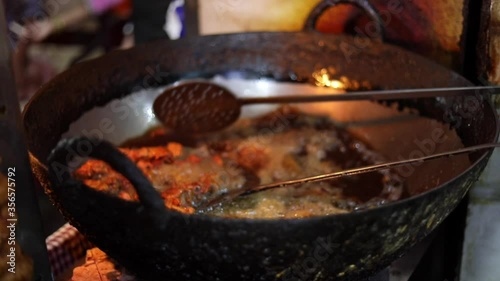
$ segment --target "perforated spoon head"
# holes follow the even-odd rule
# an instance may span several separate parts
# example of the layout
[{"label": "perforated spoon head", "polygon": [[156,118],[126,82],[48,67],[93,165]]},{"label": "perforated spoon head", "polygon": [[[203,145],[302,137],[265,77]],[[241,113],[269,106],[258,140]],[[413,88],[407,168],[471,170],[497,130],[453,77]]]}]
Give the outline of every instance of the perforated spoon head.
[{"label": "perforated spoon head", "polygon": [[241,110],[241,103],[228,89],[212,83],[197,81],[191,81],[178,84],[168,88],[153,102],[153,110],[157,118],[166,127],[180,133],[187,134],[191,134],[206,133],[220,130],[227,127],[232,124],[239,118]]}]

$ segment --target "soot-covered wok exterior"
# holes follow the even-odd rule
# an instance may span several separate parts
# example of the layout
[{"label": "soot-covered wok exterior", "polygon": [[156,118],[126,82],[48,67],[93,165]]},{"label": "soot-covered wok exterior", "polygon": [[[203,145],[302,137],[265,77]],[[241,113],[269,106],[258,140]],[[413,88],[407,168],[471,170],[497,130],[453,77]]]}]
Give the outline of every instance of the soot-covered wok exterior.
[{"label": "soot-covered wok exterior", "polygon": [[[295,33],[263,33],[210,36],[174,41],[159,41],[128,50],[115,52],[95,60],[79,64],[60,75],[43,87],[25,109],[24,119],[34,172],[53,201],[69,221],[111,257],[139,276],[153,280],[346,280],[366,276],[380,270],[429,233],[453,210],[486,165],[489,152],[474,153],[469,157],[473,164],[465,171],[430,191],[401,201],[372,209],[347,214],[291,220],[236,220],[197,215],[183,215],[163,208],[147,183],[138,183],[146,190],[141,203],[126,202],[95,191],[79,182],[69,179],[52,165],[56,163],[66,166],[66,155],[79,149],[67,142],[51,159],[52,179],[48,178],[47,159],[71,124],[87,111],[129,94],[147,79],[156,86],[191,77],[210,77],[215,74],[239,71],[253,76],[300,83],[313,83],[312,73],[323,68],[334,68],[340,76],[359,81],[368,81],[377,88],[406,88],[460,86],[470,85],[467,81],[451,71],[418,56],[389,45],[368,41],[367,45],[351,37],[322,35],[312,32]],[[457,132],[465,146],[494,141],[498,133],[497,120],[491,104],[485,100],[480,101],[482,115],[459,115],[463,99],[405,101],[405,105],[418,109],[423,115],[457,126]],[[161,79],[154,79],[150,72],[151,68],[160,70]],[[109,158],[108,152],[97,153],[92,156]]]}]

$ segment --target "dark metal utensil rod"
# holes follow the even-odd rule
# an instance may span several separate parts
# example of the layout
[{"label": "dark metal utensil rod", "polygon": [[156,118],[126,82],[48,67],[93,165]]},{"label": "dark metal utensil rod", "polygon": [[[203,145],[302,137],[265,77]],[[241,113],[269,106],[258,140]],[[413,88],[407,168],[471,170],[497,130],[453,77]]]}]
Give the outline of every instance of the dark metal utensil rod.
[{"label": "dark metal utensil rod", "polygon": [[445,157],[449,157],[472,152],[485,149],[500,147],[500,143],[494,143],[490,144],[485,144],[469,147],[448,152],[439,153],[417,158],[372,165],[359,168],[350,169],[332,173],[325,174],[293,180],[274,183],[271,184],[258,186],[245,191],[242,195],[246,195],[274,188],[298,184],[328,180],[353,175],[371,172],[412,164]]},{"label": "dark metal utensil rod", "polygon": [[403,99],[422,98],[439,97],[468,96],[478,94],[482,94],[486,91],[491,94],[500,94],[500,86],[474,86],[472,87],[461,87],[439,88],[406,89],[386,90],[364,91],[359,91],[343,94],[309,95],[293,95],[270,97],[240,98],[240,102],[243,104],[268,103],[293,103],[314,102],[337,101],[380,100]]},{"label": "dark metal utensil rod", "polygon": [[220,203],[232,200],[240,196],[244,196],[271,189],[284,187],[292,185],[300,184],[330,180],[346,176],[348,176],[377,171],[426,161],[445,157],[449,157],[476,151],[500,147],[500,143],[492,143],[488,144],[478,145],[452,151],[439,153],[434,154],[418,158],[390,162],[351,169],[325,174],[286,181],[278,182],[265,185],[255,186],[237,190],[222,195],[204,204],[200,209],[202,211]]}]

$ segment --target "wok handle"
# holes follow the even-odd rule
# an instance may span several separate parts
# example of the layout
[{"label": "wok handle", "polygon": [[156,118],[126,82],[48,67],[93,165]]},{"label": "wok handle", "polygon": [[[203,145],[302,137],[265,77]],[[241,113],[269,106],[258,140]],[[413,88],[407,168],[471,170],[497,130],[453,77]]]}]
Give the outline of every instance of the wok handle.
[{"label": "wok handle", "polygon": [[109,142],[102,140],[83,137],[78,137],[74,138],[61,140],[48,157],[48,162],[49,176],[52,183],[56,186],[65,186],[71,182],[73,183],[80,182],[73,178],[72,174],[77,168],[83,164],[86,158],[94,158],[105,162],[110,165],[113,169],[129,180],[134,187],[143,206],[156,210],[165,210],[165,205],[160,195],[154,188],[147,178],[137,166],[125,155]]},{"label": "wok handle", "polygon": [[342,3],[348,4],[352,4],[363,10],[371,19],[374,26],[376,30],[376,35],[372,37],[384,42],[384,27],[382,18],[376,10],[371,4],[368,0],[328,0],[324,1],[321,1],[311,12],[305,23],[304,30],[316,30],[316,23],[320,16],[324,13],[326,9],[330,8]]}]

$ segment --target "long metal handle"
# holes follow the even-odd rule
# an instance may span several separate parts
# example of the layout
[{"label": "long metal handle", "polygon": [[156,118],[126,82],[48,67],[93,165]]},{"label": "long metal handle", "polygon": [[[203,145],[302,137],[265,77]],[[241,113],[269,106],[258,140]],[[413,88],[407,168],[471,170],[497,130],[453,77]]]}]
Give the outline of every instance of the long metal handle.
[{"label": "long metal handle", "polygon": [[500,86],[474,86],[470,87],[433,88],[413,89],[401,89],[391,90],[369,91],[361,91],[342,94],[310,95],[292,95],[272,97],[240,98],[240,102],[243,104],[270,103],[295,103],[316,102],[339,101],[379,100],[415,99],[418,98],[443,97],[466,96],[488,94],[499,94]]},{"label": "long metal handle", "polygon": [[271,189],[300,184],[330,180],[342,177],[372,172],[397,167],[410,164],[417,163],[444,157],[449,157],[481,150],[500,147],[500,143],[492,143],[486,144],[478,145],[452,151],[439,153],[434,154],[418,158],[404,160],[372,165],[358,168],[351,169],[325,174],[286,181],[279,182],[263,185],[245,188],[232,191],[214,199],[204,204],[197,212],[201,212],[213,206],[223,202],[232,200],[240,196],[244,196]]}]

